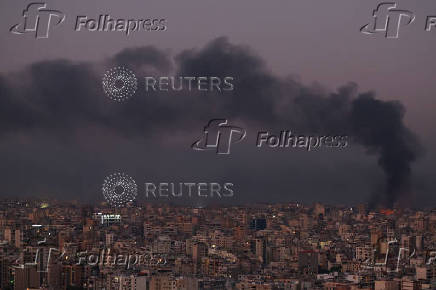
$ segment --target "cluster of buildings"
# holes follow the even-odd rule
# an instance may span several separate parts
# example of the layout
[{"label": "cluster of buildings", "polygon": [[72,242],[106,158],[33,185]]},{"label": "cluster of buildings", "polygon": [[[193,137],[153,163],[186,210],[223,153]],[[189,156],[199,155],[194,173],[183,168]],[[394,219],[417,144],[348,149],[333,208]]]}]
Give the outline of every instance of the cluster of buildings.
[{"label": "cluster of buildings", "polygon": [[356,207],[329,206],[318,203],[308,206],[297,203],[269,204],[246,206],[210,206],[205,209],[164,204],[138,204],[116,209],[105,206],[84,206],[73,203],[3,200],[0,204],[0,289],[52,289],[159,290],[182,289],[351,289],[436,289],[436,210],[417,211],[404,209],[388,210],[369,210],[363,204]]}]

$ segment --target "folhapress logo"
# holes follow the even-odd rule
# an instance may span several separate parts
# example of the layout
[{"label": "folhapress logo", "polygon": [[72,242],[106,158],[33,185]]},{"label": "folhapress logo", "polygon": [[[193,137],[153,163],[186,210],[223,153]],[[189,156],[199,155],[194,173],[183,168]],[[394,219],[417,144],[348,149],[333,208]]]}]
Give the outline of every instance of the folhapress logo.
[{"label": "folhapress logo", "polygon": [[[81,15],[69,18],[76,20],[72,28],[74,32],[112,32],[123,33],[127,36],[133,35],[136,32],[151,32],[165,31],[167,28],[167,22],[166,18],[156,17],[128,18],[122,18],[114,17],[108,14],[101,14],[92,16]],[[14,25],[10,28],[10,32],[16,34],[24,34],[33,33],[36,39],[45,39],[49,37],[51,28],[58,26],[64,22],[66,16],[62,11],[48,9],[46,3],[33,2],[28,5],[23,12],[23,18],[22,22]]]},{"label": "folhapress logo", "polygon": [[203,137],[192,145],[192,149],[204,151],[205,150],[215,150],[217,154],[230,154],[231,145],[239,142],[243,140],[246,135],[246,131],[242,128],[229,125],[227,119],[212,119],[205,128],[204,128]]},{"label": "folhapress logo", "polygon": [[15,25],[11,27],[10,32],[17,34],[34,33],[36,39],[41,39],[48,38],[51,27],[59,26],[64,21],[66,16],[60,11],[47,9],[47,3],[30,3],[27,7],[23,12],[23,17],[22,22]]},{"label": "folhapress logo", "polygon": [[[259,149],[265,148],[266,149],[304,149],[308,152],[323,148],[328,149],[342,149],[348,147],[349,143],[347,135],[315,135],[296,134],[289,130],[281,130],[277,135],[268,131],[258,131],[255,146]],[[245,129],[238,127],[229,125],[227,119],[212,119],[204,129],[202,138],[191,145],[191,148],[198,151],[213,150],[218,154],[230,154],[231,145],[243,141],[247,134]]]},{"label": "folhapress logo", "polygon": [[373,12],[373,18],[371,22],[363,26],[360,31],[365,34],[384,33],[386,38],[391,38],[395,39],[399,37],[400,26],[405,26],[411,24],[415,20],[415,16],[412,11],[396,9],[398,4],[394,3],[381,3]]}]

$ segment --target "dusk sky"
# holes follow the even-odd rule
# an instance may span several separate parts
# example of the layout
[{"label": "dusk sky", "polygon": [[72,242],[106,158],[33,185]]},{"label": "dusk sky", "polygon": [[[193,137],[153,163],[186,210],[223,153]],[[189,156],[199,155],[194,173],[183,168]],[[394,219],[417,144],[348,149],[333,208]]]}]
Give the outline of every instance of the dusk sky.
[{"label": "dusk sky", "polygon": [[[66,15],[65,23],[50,29],[49,39],[36,39],[33,34],[13,35],[9,29],[22,21],[22,12],[31,1],[1,0],[0,8],[0,197],[52,197],[69,200],[102,201],[101,187],[104,177],[115,171],[123,171],[134,177],[141,190],[144,182],[233,182],[235,187],[234,203],[288,201],[342,203],[373,202],[374,197],[386,191],[386,171],[379,163],[383,151],[389,162],[411,157],[410,187],[401,188],[402,201],[415,206],[436,206],[436,135],[435,131],[436,87],[435,55],[436,29],[425,31],[427,16],[436,16],[436,4],[432,0],[396,1],[398,9],[412,11],[416,17],[412,24],[400,27],[399,39],[386,39],[383,33],[368,35],[359,32],[362,26],[372,21],[372,11],[382,2],[369,0],[211,1],[185,0],[133,1],[46,1],[48,8],[61,11]],[[139,89],[135,97],[122,104],[115,103],[103,94],[101,79],[105,71],[116,65],[128,66],[140,77],[152,72],[163,76],[182,75],[232,75],[238,80],[232,93],[145,93]],[[310,152],[294,149],[271,150],[255,148],[255,135],[258,130],[290,130],[305,133],[349,134],[353,142],[343,150],[321,150]],[[219,156],[211,152],[195,152],[190,147],[200,136],[208,121],[215,118],[228,118],[230,123],[248,129],[247,142],[233,145],[231,155]],[[166,20],[166,31],[133,32],[129,37],[121,32],[73,31],[77,16],[96,18],[101,14],[124,19],[157,18]],[[385,129],[371,135],[388,139],[381,147],[368,137],[368,129],[356,126],[364,121]],[[358,101],[369,99],[383,109],[360,111]],[[390,163],[387,172],[399,168]],[[387,145],[393,151],[385,152]]]}]

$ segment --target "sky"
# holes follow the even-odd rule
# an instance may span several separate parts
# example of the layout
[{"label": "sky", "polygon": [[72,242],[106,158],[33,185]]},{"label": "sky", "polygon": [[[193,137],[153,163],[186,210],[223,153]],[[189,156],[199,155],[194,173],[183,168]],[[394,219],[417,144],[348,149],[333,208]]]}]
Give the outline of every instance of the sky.
[{"label": "sky", "polygon": [[[377,194],[384,194],[387,179],[376,148],[364,140],[355,140],[346,150],[310,152],[291,150],[257,150],[252,141],[234,146],[231,156],[223,156],[192,151],[189,145],[201,136],[203,127],[213,118],[229,118],[231,122],[245,125],[249,131],[264,130],[278,131],[288,129],[317,133],[347,131],[362,137],[361,132],[326,122],[332,118],[318,120],[322,125],[309,126],[315,117],[303,114],[318,113],[340,115],[343,122],[356,120],[340,113],[323,99],[331,100],[334,93],[352,98],[341,103],[348,106],[362,94],[371,91],[371,97],[384,102],[399,101],[403,107],[404,118],[398,122],[415,135],[420,146],[412,146],[416,155],[411,163],[411,174],[406,201],[417,206],[436,206],[434,113],[436,92],[434,48],[436,41],[436,31],[425,32],[426,17],[436,15],[436,4],[432,0],[414,1],[396,1],[399,9],[412,11],[417,17],[412,24],[401,28],[399,39],[386,39],[382,34],[366,35],[359,32],[360,28],[371,21],[372,12],[381,1],[338,0],[324,1],[306,0],[272,1],[243,0],[239,1],[114,1],[46,1],[48,7],[66,13],[65,23],[51,29],[49,39],[35,39],[33,35],[18,35],[8,32],[12,26],[22,21],[22,11],[31,1],[2,0],[0,4],[0,110],[0,175],[3,180],[0,196],[50,197],[88,201],[102,201],[101,185],[105,176],[119,169],[134,177],[139,185],[146,181],[161,182],[231,182],[235,184],[235,197],[229,202],[318,201],[333,203],[371,202]],[[210,95],[203,99],[198,94],[164,95],[139,94],[129,104],[115,104],[104,95],[101,86],[101,75],[115,64],[132,66],[138,74],[150,73],[150,68],[162,74],[191,73],[224,73],[249,80],[249,84],[237,83],[234,93],[223,95]],[[75,32],[73,28],[78,15],[96,18],[101,14],[108,14],[115,18],[166,18],[167,30],[157,32],[136,32],[129,36],[116,32]],[[296,107],[294,102],[282,104],[287,99],[313,100],[306,107]],[[306,108],[300,117],[290,117],[296,108]],[[351,92],[342,92],[337,88],[348,87],[353,83]],[[379,119],[381,129],[392,119]],[[402,146],[390,144],[393,152]],[[367,113],[367,120],[374,119],[372,113]],[[225,55],[221,64],[216,57]]]}]

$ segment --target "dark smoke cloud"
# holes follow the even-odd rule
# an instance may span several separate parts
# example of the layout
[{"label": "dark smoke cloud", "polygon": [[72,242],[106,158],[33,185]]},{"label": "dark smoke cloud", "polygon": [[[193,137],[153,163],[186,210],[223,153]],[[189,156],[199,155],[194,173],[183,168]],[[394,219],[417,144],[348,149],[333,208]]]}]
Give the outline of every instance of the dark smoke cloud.
[{"label": "dark smoke cloud", "polygon": [[[6,134],[38,134],[56,136],[62,141],[72,143],[80,141],[82,131],[92,128],[98,134],[110,133],[114,138],[147,139],[157,143],[162,141],[162,132],[181,132],[186,144],[192,144],[192,131],[196,132],[212,118],[226,118],[243,122],[247,126],[279,130],[296,128],[299,133],[318,133],[347,134],[378,157],[378,162],[386,176],[386,186],[384,198],[378,202],[390,207],[402,196],[411,192],[411,166],[417,157],[420,146],[415,136],[403,123],[404,109],[399,103],[379,100],[371,93],[358,94],[357,84],[350,83],[330,93],[318,86],[307,86],[293,79],[277,77],[269,71],[264,62],[248,48],[231,44],[226,38],[218,38],[199,50],[187,50],[172,58],[169,54],[150,46],[124,50],[101,64],[75,63],[63,60],[36,63],[21,73],[0,77],[0,135],[7,139]],[[194,76],[234,76],[235,91],[223,93],[186,92],[146,92],[140,88],[136,96],[124,104],[114,103],[104,96],[100,85],[103,71],[116,65],[131,67],[140,77],[144,74]],[[165,138],[166,143],[172,142]]]},{"label": "dark smoke cloud", "polygon": [[399,198],[405,195],[412,194],[411,181],[411,164],[415,161],[422,149],[413,133],[404,126],[403,119],[405,111],[404,107],[397,101],[386,102],[375,99],[371,94],[362,94],[359,98],[353,101],[351,115],[352,131],[358,142],[365,146],[369,151],[379,156],[378,161],[379,164],[386,174],[386,194],[382,202],[386,205],[391,207]]},{"label": "dark smoke cloud", "polygon": [[147,47],[127,48],[113,56],[110,61],[113,65],[117,65],[126,66],[132,69],[136,72],[140,72],[148,67],[150,69],[158,69],[161,73],[169,72],[172,68],[172,62],[168,54],[154,47],[148,46]]}]

